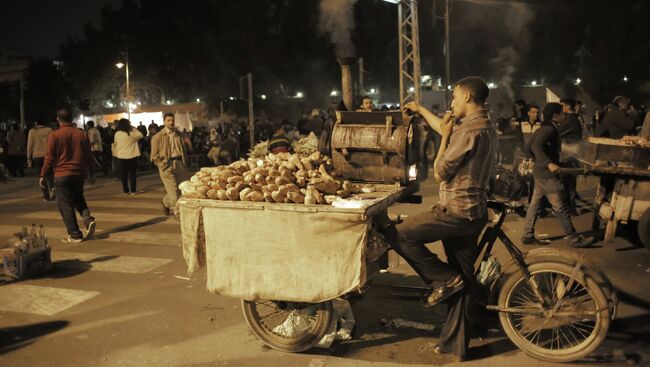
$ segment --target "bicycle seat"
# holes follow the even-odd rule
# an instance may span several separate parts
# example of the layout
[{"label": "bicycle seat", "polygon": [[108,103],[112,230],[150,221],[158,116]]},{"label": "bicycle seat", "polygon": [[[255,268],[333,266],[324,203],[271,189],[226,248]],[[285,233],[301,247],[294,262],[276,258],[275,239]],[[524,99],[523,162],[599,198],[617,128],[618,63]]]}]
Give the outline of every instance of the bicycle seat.
[{"label": "bicycle seat", "polygon": [[501,212],[506,211],[504,210],[514,211],[523,207],[525,205],[519,201],[508,201],[492,200],[488,200],[487,203],[488,208]]}]

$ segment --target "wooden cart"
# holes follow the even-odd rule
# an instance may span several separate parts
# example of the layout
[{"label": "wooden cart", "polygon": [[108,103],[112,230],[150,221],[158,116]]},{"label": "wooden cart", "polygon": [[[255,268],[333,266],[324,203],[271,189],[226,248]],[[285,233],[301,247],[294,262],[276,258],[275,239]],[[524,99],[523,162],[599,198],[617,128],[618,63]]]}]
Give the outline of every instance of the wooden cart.
[{"label": "wooden cart", "polygon": [[[588,138],[584,159],[580,159],[591,173],[600,176],[600,182],[596,194],[593,227],[594,231],[599,228],[601,219],[606,222],[604,240],[612,240],[615,236],[618,223],[638,222],[638,233],[642,243],[650,250],[650,147],[631,144],[627,144],[620,140],[601,138]],[[612,198],[606,200],[610,193]]]}]

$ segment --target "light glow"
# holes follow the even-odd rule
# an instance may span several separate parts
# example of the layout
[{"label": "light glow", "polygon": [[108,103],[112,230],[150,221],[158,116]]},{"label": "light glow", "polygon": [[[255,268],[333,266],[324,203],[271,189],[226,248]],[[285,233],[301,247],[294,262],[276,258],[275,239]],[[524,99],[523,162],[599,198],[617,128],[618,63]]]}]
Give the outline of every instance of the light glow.
[{"label": "light glow", "polygon": [[417,168],[416,164],[414,164],[410,166],[408,172],[408,177],[409,181],[413,181],[417,179]]}]

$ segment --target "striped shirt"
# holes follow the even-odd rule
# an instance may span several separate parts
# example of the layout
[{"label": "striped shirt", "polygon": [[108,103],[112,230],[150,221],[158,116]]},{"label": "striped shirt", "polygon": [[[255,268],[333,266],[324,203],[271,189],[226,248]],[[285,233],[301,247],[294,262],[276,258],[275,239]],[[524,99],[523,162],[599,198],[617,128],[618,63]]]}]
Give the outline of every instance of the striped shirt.
[{"label": "striped shirt", "polygon": [[440,205],[455,214],[471,220],[480,219],[487,217],[487,197],[492,169],[496,161],[497,141],[496,131],[488,118],[487,111],[480,110],[462,119],[453,126],[447,149],[435,167],[436,172],[442,180],[439,191]]}]

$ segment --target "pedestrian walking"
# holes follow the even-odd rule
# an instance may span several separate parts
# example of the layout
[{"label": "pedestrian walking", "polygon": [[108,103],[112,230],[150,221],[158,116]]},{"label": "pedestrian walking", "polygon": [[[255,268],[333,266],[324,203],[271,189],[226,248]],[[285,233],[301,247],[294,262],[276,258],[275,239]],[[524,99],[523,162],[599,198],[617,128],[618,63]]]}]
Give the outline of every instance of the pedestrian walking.
[{"label": "pedestrian walking", "polygon": [[545,196],[550,203],[560,223],[571,246],[576,247],[582,247],[591,245],[593,238],[578,235],[572,223],[567,200],[567,194],[565,188],[557,175],[560,170],[559,164],[560,160],[561,140],[558,127],[563,123],[565,115],[562,111],[562,105],[558,103],[548,103],[543,110],[543,122],[541,127],[535,132],[530,144],[530,148],[534,159],[533,174],[535,183],[531,200],[526,215],[522,241],[526,245],[548,245],[550,241],[536,238],[534,234],[534,228],[538,215],[538,210],[542,200]]},{"label": "pedestrian walking", "polygon": [[104,163],[103,150],[103,146],[101,134],[97,127],[96,128],[93,120],[87,122],[86,126],[87,128],[86,132],[90,143],[91,151],[94,160],[94,164],[102,170],[104,177],[108,177],[108,169]]},{"label": "pedestrian walking", "polygon": [[[57,112],[58,129],[50,134],[48,141],[43,167],[40,174],[39,186],[46,187],[45,176],[53,172],[59,210],[67,230],[68,236],[62,240],[67,243],[75,243],[92,238],[96,226],[95,219],[91,215],[84,196],[84,182],[87,174],[90,183],[94,182],[93,168],[89,141],[85,133],[75,127],[72,123],[73,118],[71,109],[67,107],[62,107]],[[83,234],[78,225],[76,211],[83,217],[84,227]]]},{"label": "pedestrian walking", "polygon": [[122,187],[124,194],[136,195],[138,192],[136,188],[137,180],[137,171],[138,159],[141,154],[139,146],[139,140],[143,139],[143,135],[138,129],[134,129],[128,119],[120,119],[117,123],[116,132],[114,138],[114,152],[120,167]]},{"label": "pedestrian walking", "polygon": [[24,177],[26,141],[25,135],[18,124],[14,124],[11,129],[7,134],[8,146],[8,170],[13,177]]},{"label": "pedestrian walking", "polygon": [[162,201],[163,214],[167,215],[173,215],[173,211],[179,196],[178,185],[185,172],[186,158],[186,151],[182,136],[175,126],[175,117],[173,113],[168,113],[164,115],[164,128],[159,131],[152,139],[151,146],[151,159],[158,168],[161,179],[166,191],[166,194]]},{"label": "pedestrian walking", "polygon": [[[50,127],[45,126],[45,122],[42,120],[37,120],[34,127],[29,130],[27,144],[27,153],[28,165],[35,168],[38,176],[43,168],[46,153],[48,138],[52,131]],[[55,199],[54,178],[51,172],[45,177],[45,187],[41,189],[44,202]]]}]

